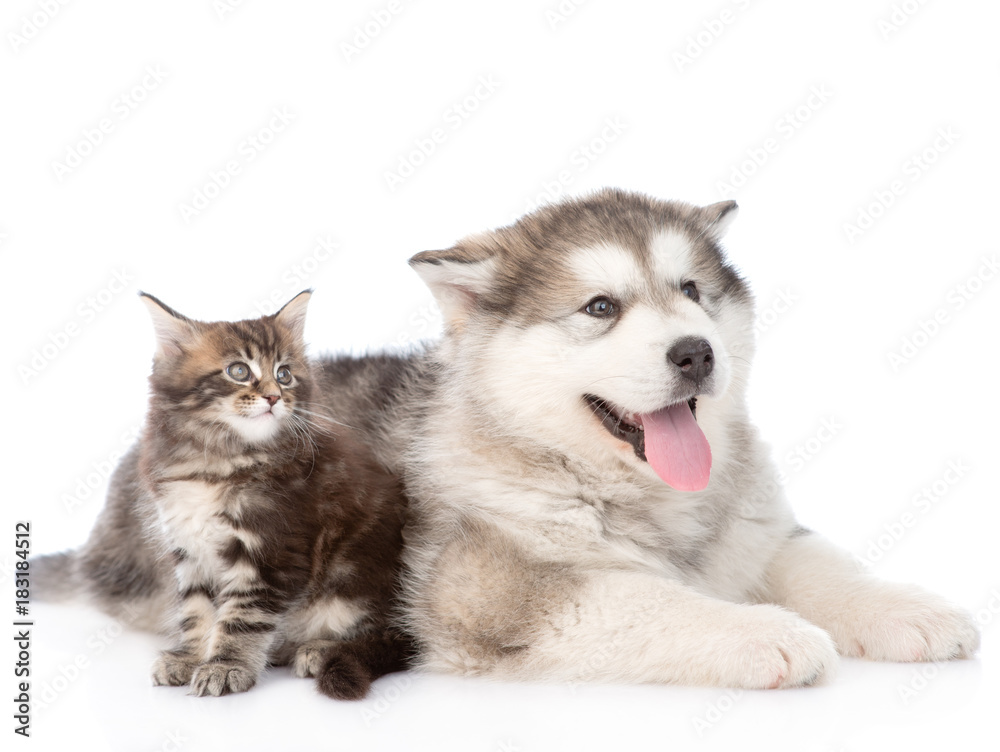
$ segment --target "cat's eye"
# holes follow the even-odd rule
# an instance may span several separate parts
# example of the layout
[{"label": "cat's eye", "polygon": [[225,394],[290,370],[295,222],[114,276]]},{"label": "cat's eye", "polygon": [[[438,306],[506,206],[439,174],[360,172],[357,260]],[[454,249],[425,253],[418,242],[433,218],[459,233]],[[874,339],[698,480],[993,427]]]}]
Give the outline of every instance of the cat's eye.
[{"label": "cat's eye", "polygon": [[240,362],[235,362],[226,367],[226,373],[233,379],[239,382],[244,382],[248,381],[251,375],[251,370],[247,364]]},{"label": "cat's eye", "polygon": [[696,302],[700,301],[700,295],[694,282],[688,282],[684,283],[681,287],[681,290],[684,295]]},{"label": "cat's eye", "polygon": [[290,369],[286,366],[281,366],[276,373],[276,377],[278,382],[283,385],[287,385],[291,383],[292,379],[292,375]]},{"label": "cat's eye", "polygon": [[618,310],[616,304],[610,299],[603,296],[599,296],[590,301],[583,310],[588,314],[595,317],[608,317],[614,315]]}]

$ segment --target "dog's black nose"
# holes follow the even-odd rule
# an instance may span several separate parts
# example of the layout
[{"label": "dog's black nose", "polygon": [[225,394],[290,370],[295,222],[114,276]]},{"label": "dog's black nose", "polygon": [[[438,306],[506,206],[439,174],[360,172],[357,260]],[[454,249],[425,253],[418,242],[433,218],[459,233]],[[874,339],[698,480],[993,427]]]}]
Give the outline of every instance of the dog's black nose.
[{"label": "dog's black nose", "polygon": [[704,338],[687,337],[678,340],[668,352],[667,358],[679,368],[682,376],[693,381],[698,384],[710,375],[714,364],[714,355],[710,343]]}]

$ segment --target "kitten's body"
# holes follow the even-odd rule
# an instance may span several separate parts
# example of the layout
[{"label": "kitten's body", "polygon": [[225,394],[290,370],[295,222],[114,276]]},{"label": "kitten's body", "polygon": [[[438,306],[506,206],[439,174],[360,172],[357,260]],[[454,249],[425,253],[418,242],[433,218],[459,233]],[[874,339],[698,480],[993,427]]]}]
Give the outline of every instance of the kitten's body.
[{"label": "kitten's body", "polygon": [[147,625],[160,626],[167,611],[175,611],[176,645],[163,653],[152,670],[155,684],[192,685],[192,693],[218,695],[250,689],[267,663],[291,663],[297,676],[317,676],[321,691],[335,697],[362,697],[374,677],[406,667],[407,640],[389,625],[398,568],[405,500],[398,480],[380,467],[354,430],[312,410],[313,373],[301,340],[307,294],[301,295],[274,316],[252,321],[207,324],[188,320],[147,297],[160,343],[151,378],[152,395],[143,438],[117,469],[106,506],[86,546],[78,553],[41,562],[43,583],[72,566],[71,582],[82,586],[112,614],[126,606]]}]

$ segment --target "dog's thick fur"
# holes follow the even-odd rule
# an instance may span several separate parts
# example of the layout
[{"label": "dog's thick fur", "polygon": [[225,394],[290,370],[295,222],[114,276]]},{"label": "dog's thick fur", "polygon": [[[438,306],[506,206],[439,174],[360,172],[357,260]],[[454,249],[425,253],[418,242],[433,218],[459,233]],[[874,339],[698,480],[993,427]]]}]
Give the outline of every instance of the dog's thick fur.
[{"label": "dog's thick fur", "polygon": [[[778,485],[769,454],[748,419],[745,392],[753,349],[751,292],[720,251],[719,240],[737,211],[732,201],[702,208],[611,190],[541,209],[506,228],[465,239],[449,250],[419,253],[410,263],[431,288],[445,317],[444,341],[419,357],[327,361],[324,390],[336,414],[368,433],[384,463],[404,475],[413,506],[407,539],[406,622],[419,640],[423,665],[431,670],[536,680],[666,682],[753,688],[806,686],[832,673],[840,654],[895,661],[933,661],[970,656],[978,646],[978,631],[968,614],[915,587],[885,583],[863,572],[850,556],[798,525]],[[712,450],[711,477],[704,491],[678,492],[661,480],[636,446],[608,425],[688,400]],[[685,337],[708,342],[715,359],[709,375],[693,380],[667,354]],[[613,302],[613,315],[595,316],[587,304],[600,297]]]}]

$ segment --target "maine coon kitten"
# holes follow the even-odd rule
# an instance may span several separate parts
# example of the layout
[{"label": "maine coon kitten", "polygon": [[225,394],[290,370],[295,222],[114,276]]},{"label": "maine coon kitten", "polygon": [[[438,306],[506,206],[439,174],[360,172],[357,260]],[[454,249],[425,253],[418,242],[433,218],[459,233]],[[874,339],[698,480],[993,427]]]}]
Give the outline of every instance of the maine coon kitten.
[{"label": "maine coon kitten", "polygon": [[177,642],[155,662],[152,675],[156,685],[188,685],[195,695],[219,695],[251,689],[267,664],[292,664],[296,676],[317,678],[320,691],[335,698],[362,698],[375,677],[405,668],[411,644],[391,624],[405,502],[399,481],[379,466],[354,431],[313,410],[314,382],[302,335],[310,291],[298,295],[276,314],[256,320],[207,323],[188,319],[149,295],[141,294],[153,320],[157,341],[148,414],[142,439],[116,470],[106,505],[86,545],[79,551],[47,557],[34,565],[42,591],[84,589],[109,611],[139,613],[148,625],[172,611]]}]

